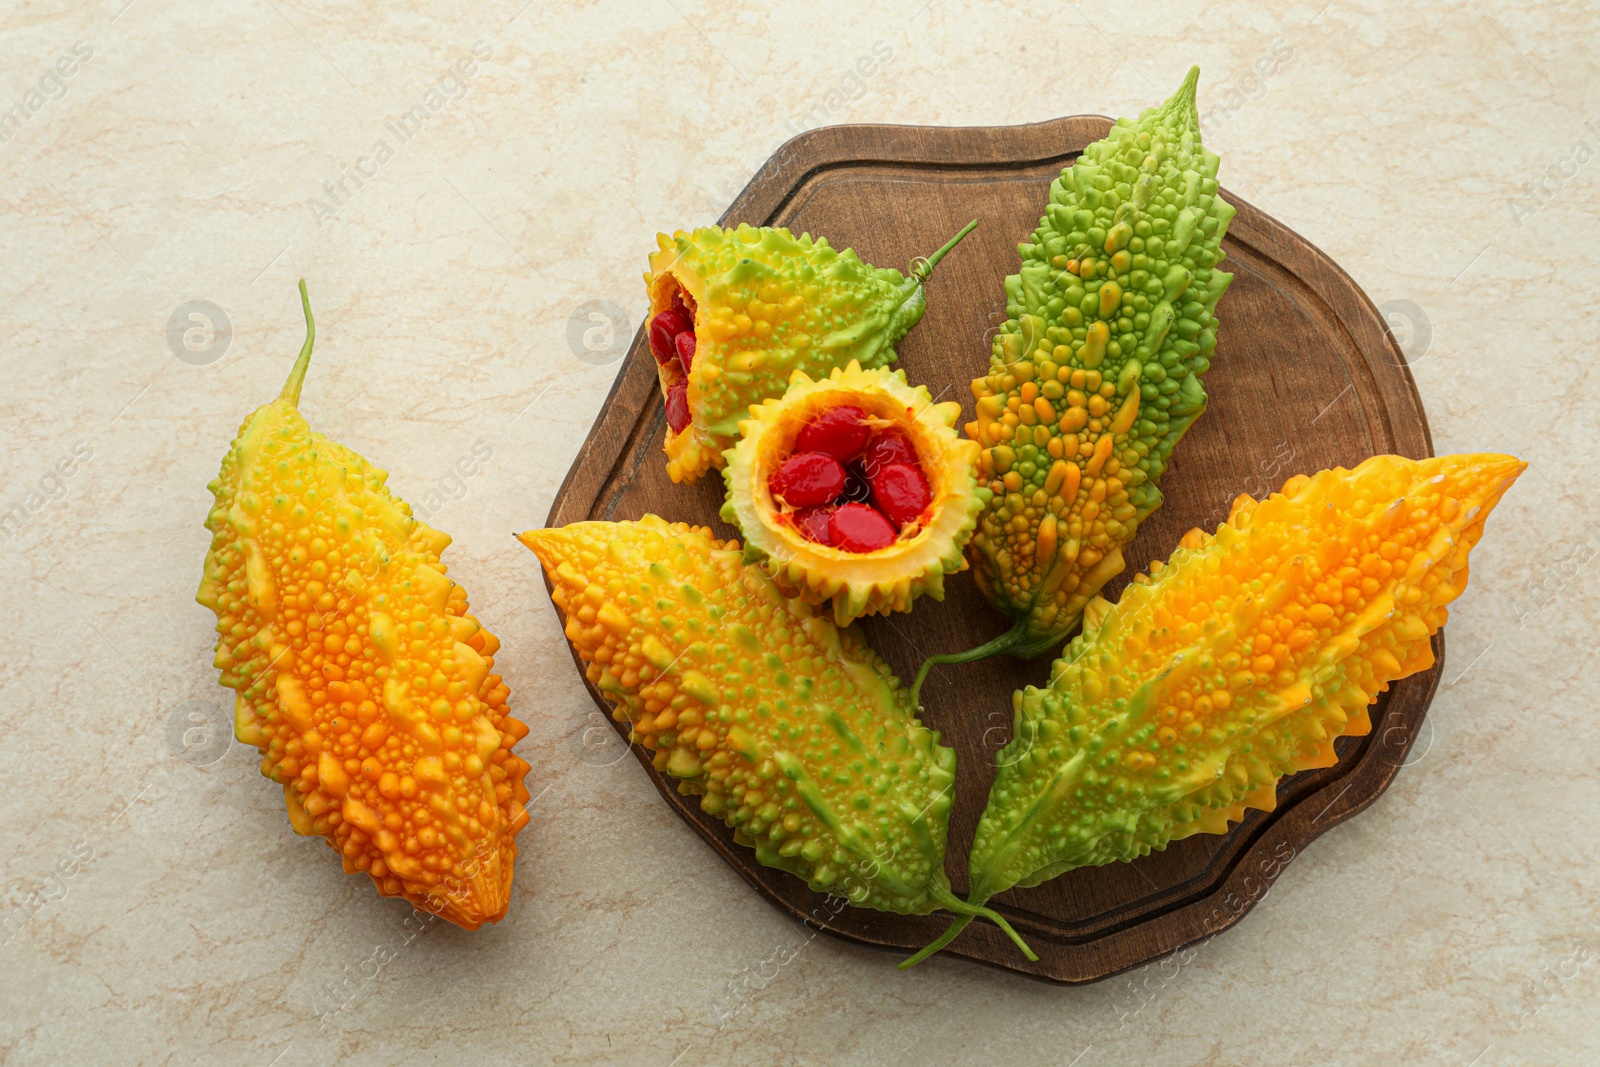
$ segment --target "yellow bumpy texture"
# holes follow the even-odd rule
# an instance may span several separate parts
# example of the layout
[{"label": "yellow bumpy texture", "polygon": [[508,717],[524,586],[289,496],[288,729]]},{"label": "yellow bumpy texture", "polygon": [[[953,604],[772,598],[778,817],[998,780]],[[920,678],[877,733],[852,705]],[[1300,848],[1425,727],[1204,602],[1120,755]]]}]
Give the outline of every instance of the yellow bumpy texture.
[{"label": "yellow bumpy texture", "polygon": [[291,824],[297,833],[322,835],[341,855],[346,873],[365,871],[385,897],[398,895],[469,930],[504,917],[509,901],[518,832],[527,822],[526,765],[510,749],[528,730],[508,713],[506,687],[491,668],[498,642],[468,613],[465,591],[447,578],[439,556],[451,539],[416,520],[385,486],[386,472],[312,430],[295,408],[311,347],[310,336],[283,395],[247,418],[223,461],[206,525],[213,535],[196,600],[217,613],[216,665],[223,685],[236,690],[236,737],[262,751],[261,773],[282,785]]},{"label": "yellow bumpy texture", "polygon": [[[962,551],[990,494],[974,482],[973,463],[979,448],[952,430],[961,408],[954,402],[934,404],[926,387],[907,385],[903,370],[865,370],[853,362],[816,381],[797,370],[785,395],[751,408],[751,417],[741,422],[741,440],[726,453],[727,498],[720,515],[744,533],[746,558],[761,562],[785,590],[818,604],[831,602],[834,621],[843,627],[863,615],[910,611],[913,600],[925,594],[942,601],[945,575],[966,569]],[[852,404],[902,432],[914,447],[932,493],[928,522],[904,532],[895,543],[873,552],[857,553],[814,543],[775,516],[787,508],[772,497],[767,479],[791,452],[798,433],[814,416],[841,404]]]},{"label": "yellow bumpy texture", "polygon": [[954,781],[955,754],[919,723],[890,671],[854,629],[839,629],[804,602],[784,596],[761,569],[745,561],[736,542],[716,542],[709,531],[648,516],[637,522],[586,522],[519,535],[539,557],[589,681],[616,703],[615,718],[632,722],[632,738],[654,753],[654,766],[679,780],[682,793],[701,795],[701,809],[724,820],[764,864],[794,873],[817,891],[847,897],[853,904],[901,913],[925,913],[939,906],[961,906],[950,893],[942,862]]},{"label": "yellow bumpy texture", "polygon": [[1466,587],[1469,552],[1482,535],[1486,517],[1526,465],[1503,454],[1468,454],[1417,461],[1390,455],[1292,480],[1261,503],[1242,496],[1215,536],[1192,530],[1167,562],[1129,586],[1115,607],[1098,598],[1085,614],[1085,628],[1056,663],[1049,687],[1016,693],[1014,739],[997,757],[999,770],[969,859],[973,902],[1014,886],[1031,886],[1073,868],[1135,858],[1193,833],[1222,833],[1250,807],[1272,810],[1281,776],[1335,763],[1334,739],[1370,731],[1367,708],[1390,683],[1433,665],[1430,637],[1447,621],[1447,607]]},{"label": "yellow bumpy texture", "polygon": [[1218,156],[1202,148],[1195,102],[1197,68],[1173,98],[1134,121],[1122,120],[1051,185],[1047,214],[1021,251],[1021,271],[1006,280],[1009,320],[994,342],[989,373],[973,382],[977,418],[965,429],[985,450],[979,458],[979,478],[994,494],[971,542],[975,576],[991,603],[1016,622],[1014,632],[985,650],[1033,657],[1055,648],[1077,624],[1085,604],[1124,567],[1122,549],[1161,500],[1157,485],[1178,440],[1206,407],[1201,381],[1216,343],[1215,307],[1233,276],[1220,270],[1221,242],[1234,210],[1218,193]]},{"label": "yellow bumpy texture", "polygon": [[694,300],[697,347],[686,391],[692,423],[665,440],[669,474],[674,482],[692,482],[709,469],[723,466],[723,451],[733,445],[750,406],[782,394],[795,370],[817,379],[853,360],[869,369],[895,361],[894,345],[924,316],[924,284],[934,265],[973,227],[974,223],[913,269],[910,276],[863,262],[853,250],[836,251],[826,240],[771,227],[704,228],[660,235],[645,278],[652,316],[670,306],[673,295],[682,289]]}]

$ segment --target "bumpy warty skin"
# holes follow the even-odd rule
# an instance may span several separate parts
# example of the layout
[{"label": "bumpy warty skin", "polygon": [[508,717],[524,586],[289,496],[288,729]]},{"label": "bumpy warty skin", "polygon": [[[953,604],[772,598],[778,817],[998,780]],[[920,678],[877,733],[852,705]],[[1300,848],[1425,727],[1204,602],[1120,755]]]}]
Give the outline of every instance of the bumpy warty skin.
[{"label": "bumpy warty skin", "polygon": [[897,358],[894,346],[925,313],[924,279],[946,246],[910,277],[863,262],[853,250],[836,251],[827,240],[778,228],[741,225],[733,230],[711,227],[660,235],[645,278],[653,314],[667,307],[679,287],[694,299],[697,346],[686,392],[692,423],[665,440],[669,474],[675,482],[692,482],[709,469],[723,466],[722,452],[738,439],[739,421],[747,416],[750,406],[782,395],[796,369],[815,379],[854,360],[866,369],[889,365]]},{"label": "bumpy warty skin", "polygon": [[341,855],[346,873],[365,871],[385,897],[398,895],[469,930],[506,915],[517,849],[514,836],[527,824],[526,764],[510,750],[528,730],[508,713],[506,685],[491,669],[498,642],[468,613],[465,592],[448,578],[439,557],[451,538],[416,520],[385,486],[386,473],[314,431],[296,409],[298,381],[292,395],[267,404],[245,420],[210,489],[216,499],[205,523],[213,537],[196,599],[217,614],[216,665],[223,685],[236,690],[236,737],[262,751],[261,772],[282,785],[291,824],[297,833],[322,835]]},{"label": "bumpy warty skin", "polygon": [[1021,251],[1021,270],[1006,279],[1008,321],[994,341],[989,373],[973,382],[977,418],[965,429],[986,450],[979,458],[980,480],[994,492],[969,549],[980,586],[994,605],[1019,625],[1009,651],[1027,657],[1051,650],[1077,625],[1084,606],[1124,565],[1121,551],[1162,498],[1157,485],[1176,443],[1207,405],[1200,381],[1216,343],[1215,307],[1233,276],[1220,270],[1221,242],[1235,210],[1218,195],[1218,157],[1202,147],[1195,98],[1197,68],[1171,99],[1134,120],[1120,119],[1105,139],[1089,146],[1051,185],[1046,215]]},{"label": "bumpy warty skin", "polygon": [[1115,607],[1098,597],[1085,614],[1084,631],[1067,646],[1046,689],[1030,687],[1014,695],[1014,739],[997,757],[998,772],[970,854],[971,901],[980,902],[1010,887],[1034,885],[1076,867],[1130,860],[1193,833],[1222,833],[1250,807],[1272,810],[1281,776],[1335,763],[1334,739],[1370,731],[1367,708],[1390,683],[1433,665],[1430,637],[1447,621],[1447,607],[1466,587],[1469,551],[1482,535],[1485,518],[1526,465],[1508,455],[1470,454],[1415,460],[1380,455],[1356,467],[1296,477],[1265,501],[1242,497],[1215,536],[1192,530],[1169,560],[1130,584]]},{"label": "bumpy warty skin", "polygon": [[588,679],[615,703],[615,718],[632,722],[632,739],[654,752],[654,763],[755,850],[760,863],[800,876],[813,890],[846,897],[855,905],[902,913],[924,913],[953,900],[942,862],[954,782],[955,754],[919,723],[895,678],[854,628],[841,629],[798,599],[785,597],[762,570],[744,559],[736,542],[718,543],[707,530],[648,516],[637,522],[589,522],[524,533],[519,538],[538,555]]}]

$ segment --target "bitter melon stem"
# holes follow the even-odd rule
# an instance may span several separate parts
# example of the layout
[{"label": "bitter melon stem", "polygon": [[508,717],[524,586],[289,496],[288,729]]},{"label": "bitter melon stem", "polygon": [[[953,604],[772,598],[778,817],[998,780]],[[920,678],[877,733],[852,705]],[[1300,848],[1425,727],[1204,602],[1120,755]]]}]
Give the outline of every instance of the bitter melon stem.
[{"label": "bitter melon stem", "polygon": [[912,262],[909,269],[910,276],[919,284],[923,283],[937,265],[960,241],[977,227],[979,220],[975,218],[929,257],[919,257]]},{"label": "bitter melon stem", "polygon": [[972,921],[974,916],[964,915],[953,921],[939,937],[899,964],[898,969],[908,969],[940,951],[955,939]]},{"label": "bitter melon stem", "polygon": [[928,895],[944,909],[956,913],[959,917],[934,941],[897,966],[905,970],[947,946],[975,918],[982,917],[994,922],[1018,947],[1029,961],[1037,961],[1038,957],[1003,916],[989,908],[963,901],[948,891],[935,889]]},{"label": "bitter melon stem", "polygon": [[280,394],[280,400],[285,400],[293,407],[297,407],[301,390],[309,365],[315,337],[315,329],[305,281],[302,279],[298,282],[306,325],[306,336],[302,349]]},{"label": "bitter melon stem", "polygon": [[1019,658],[1034,658],[1050,650],[1054,643],[1053,637],[1043,645],[1037,644],[1037,635],[1031,635],[1029,617],[1025,614],[1005,633],[979,646],[964,651],[930,656],[921,666],[911,687],[912,707],[920,707],[920,689],[933,666],[974,662],[1008,653]]}]

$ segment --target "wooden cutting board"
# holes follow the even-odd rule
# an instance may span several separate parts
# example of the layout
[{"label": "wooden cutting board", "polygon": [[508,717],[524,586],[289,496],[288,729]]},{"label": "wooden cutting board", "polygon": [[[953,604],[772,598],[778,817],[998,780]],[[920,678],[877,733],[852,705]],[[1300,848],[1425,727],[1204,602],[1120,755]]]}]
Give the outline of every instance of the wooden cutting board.
[{"label": "wooden cutting board", "polygon": [[[1105,591],[1114,600],[1129,575],[1166,556],[1190,527],[1215,528],[1241,491],[1260,497],[1290,477],[1390,452],[1420,459],[1433,453],[1428,425],[1403,355],[1373,304],[1341,269],[1315,247],[1223,187],[1238,211],[1223,246],[1235,281],[1219,306],[1219,343],[1205,382],[1211,406],[1176,449],[1162,484],[1166,504],[1145,521],[1126,556],[1130,568]],[[1111,125],[1104,117],[1078,116],[1028,126],[993,128],[842,126],[810,131],[781,147],[728,209],[721,224],[780,225],[821,236],[877,265],[901,267],[936,248],[974,216],[981,225],[938,266],[927,287],[927,315],[897,349],[908,378],[973,414],[969,382],[986,369],[991,336],[1005,320],[1002,279],[1020,266],[1016,246],[1038,223],[1052,178]],[[1319,834],[1370,805],[1395,776],[1427,711],[1443,664],[1443,636],[1434,638],[1435,668],[1399,683],[1374,706],[1370,736],[1340,740],[1338,765],[1295,775],[1280,784],[1274,813],[1252,812],[1227,835],[1198,835],[1131,863],[1077,870],[1038,887],[1002,894],[993,901],[1041,956],[1031,964],[990,923],[973,923],[945,952],[1065,984],[1098,980],[1175,951],[1234,925],[1268,891],[1279,872]],[[724,482],[713,474],[686,488],[670,483],[661,446],[666,426],[653,360],[641,327],[607,403],[553,505],[549,526],[589,519],[632,520],[646,513],[711,526],[720,538],[738,535],[718,519]],[[959,771],[946,866],[956,893],[965,896],[967,850],[993,778],[993,755],[1010,739],[1011,691],[1048,678],[1049,660],[1002,659],[936,669],[923,691],[923,717],[958,753]],[[898,916],[847,907],[811,892],[794,876],[757,865],[753,850],[735,845],[730,831],[651,767],[647,753],[634,751],[664,797],[719,855],[779,908],[838,937],[903,953],[926,944],[948,924],[949,915]],[[919,600],[913,612],[862,622],[871,643],[905,680],[929,654],[966,649],[1004,632],[1008,623],[986,604],[968,574],[948,580],[946,601]],[[591,695],[608,714],[611,705],[591,686]]]}]

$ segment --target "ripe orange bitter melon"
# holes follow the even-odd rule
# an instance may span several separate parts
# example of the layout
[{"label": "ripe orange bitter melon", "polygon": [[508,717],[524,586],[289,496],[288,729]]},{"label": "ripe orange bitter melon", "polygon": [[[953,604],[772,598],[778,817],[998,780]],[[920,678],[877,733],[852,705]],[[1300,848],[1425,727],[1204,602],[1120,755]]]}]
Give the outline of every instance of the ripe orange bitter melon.
[{"label": "ripe orange bitter melon", "polygon": [[296,408],[315,338],[304,282],[300,283],[307,338],[281,395],[245,419],[210,488],[216,499],[205,524],[213,534],[196,600],[217,614],[216,665],[223,685],[236,690],[236,737],[262,751],[261,773],[282,785],[289,818],[296,833],[320,835],[341,854],[346,873],[366,872],[384,896],[398,895],[469,930],[505,917],[512,883],[517,834],[527,823],[526,765],[510,749],[528,730],[508,713],[507,688],[491,668],[498,641],[470,615],[464,590],[446,577],[440,557],[451,538],[417,521],[385,485],[387,474],[347,448],[313,432]]},{"label": "ripe orange bitter melon", "polygon": [[[1296,477],[1264,501],[1242,496],[1215,535],[1192,530],[1169,559],[1129,585],[1115,606],[1098,597],[1085,611],[1085,627],[1055,663],[1050,684],[1015,693],[1013,739],[997,756],[998,771],[969,857],[970,902],[980,904],[1008,888],[1034,886],[1074,868],[1137,858],[1194,833],[1223,833],[1250,808],[1273,810],[1278,780],[1299,770],[1333,765],[1337,737],[1369,733],[1368,706],[1393,682],[1433,665],[1430,637],[1446,622],[1448,605],[1466,588],[1469,552],[1482,535],[1486,518],[1526,464],[1503,454],[1466,454],[1419,460],[1379,455],[1356,467]],[[906,966],[950,942],[965,917]]]}]

